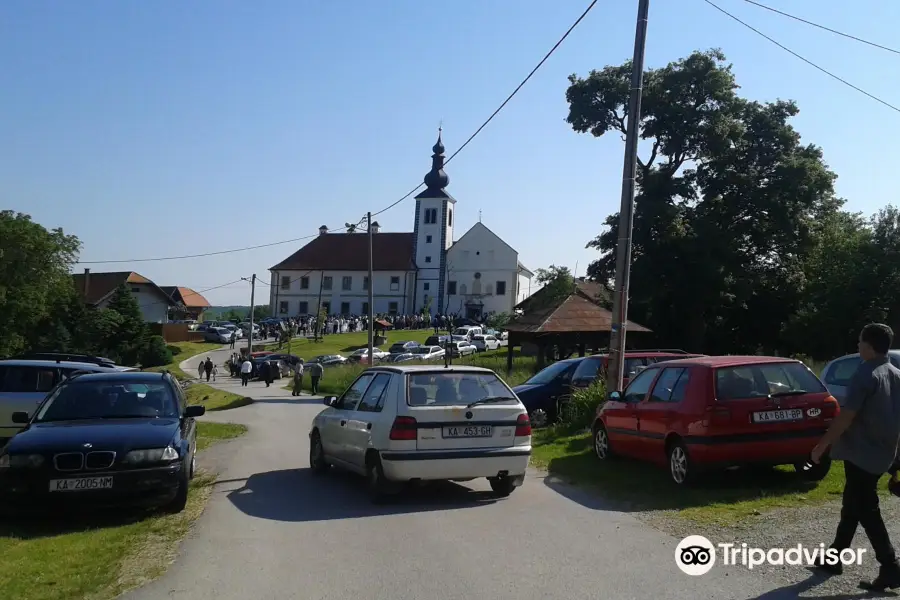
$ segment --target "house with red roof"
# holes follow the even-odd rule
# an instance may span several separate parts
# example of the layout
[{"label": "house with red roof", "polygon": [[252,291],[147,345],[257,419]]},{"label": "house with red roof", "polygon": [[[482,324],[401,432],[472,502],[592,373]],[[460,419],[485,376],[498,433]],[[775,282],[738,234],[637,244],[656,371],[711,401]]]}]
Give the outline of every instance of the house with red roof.
[{"label": "house with red roof", "polygon": [[180,319],[187,319],[202,320],[202,315],[211,306],[208,300],[199,292],[185,286],[161,286],[161,289],[175,301],[173,312],[177,312]]},{"label": "house with red roof", "polygon": [[166,323],[169,318],[169,308],[175,305],[175,301],[155,283],[151,280],[133,271],[92,273],[89,268],[82,273],[72,275],[76,290],[81,294],[86,305],[95,308],[106,308],[116,289],[121,285],[125,285],[136,299],[144,316],[145,321],[153,323]]}]

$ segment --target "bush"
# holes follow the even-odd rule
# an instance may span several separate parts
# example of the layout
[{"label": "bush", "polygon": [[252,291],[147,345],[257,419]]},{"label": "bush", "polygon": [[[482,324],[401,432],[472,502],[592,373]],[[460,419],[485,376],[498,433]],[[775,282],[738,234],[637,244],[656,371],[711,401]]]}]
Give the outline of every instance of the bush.
[{"label": "bush", "polygon": [[169,350],[169,351],[173,357],[179,355],[182,351],[182,350],[179,346],[170,344],[165,347]]},{"label": "bush", "polygon": [[166,344],[162,336],[151,336],[143,352],[140,360],[142,368],[162,366],[172,362],[173,354]]},{"label": "bush", "polygon": [[580,431],[591,427],[598,408],[606,402],[606,390],[605,381],[597,380],[589,388],[576,390],[573,394],[572,399],[569,403],[565,404],[559,416],[557,427],[564,432],[571,432]]}]

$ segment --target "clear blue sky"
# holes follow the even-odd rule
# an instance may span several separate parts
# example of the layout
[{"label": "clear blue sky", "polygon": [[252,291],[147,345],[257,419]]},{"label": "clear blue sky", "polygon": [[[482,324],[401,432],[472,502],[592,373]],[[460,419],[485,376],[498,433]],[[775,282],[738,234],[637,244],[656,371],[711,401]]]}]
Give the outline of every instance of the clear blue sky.
[{"label": "clear blue sky", "polygon": [[[314,234],[320,224],[336,227],[388,205],[422,179],[441,118],[448,153],[456,149],[527,73],[586,6],[587,0],[460,0],[452,2],[303,0],[158,2],[4,0],[0,10],[0,207],[25,212],[47,227],[61,227],[83,240],[82,260],[129,259],[222,250]],[[447,169],[458,205],[457,238],[478,218],[518,250],[522,261],[533,269],[555,263],[583,269],[596,256],[583,248],[619,204],[623,143],[616,137],[597,139],[572,132],[565,122],[567,75],[622,62],[631,56],[637,2],[603,0],[516,98]],[[647,65],[657,67],[699,48],[721,47],[733,64],[745,96],[758,100],[795,99],[802,111],[794,123],[806,140],[824,147],[826,160],[839,175],[838,190],[852,209],[869,213],[894,200],[900,115],[819,73],[698,0],[652,0]],[[720,4],[798,52],[894,104],[900,104],[896,83],[900,57],[816,30],[736,0],[719,0]],[[267,269],[300,246],[296,243],[228,255],[178,261],[91,265],[94,271],[133,269],[163,285],[186,285],[201,290],[256,273],[268,278]],[[900,19],[900,3],[883,0],[768,0],[770,5],[890,46]],[[377,218],[387,231],[412,229],[412,200]],[[214,304],[249,304],[248,285],[235,285],[206,294]]]}]

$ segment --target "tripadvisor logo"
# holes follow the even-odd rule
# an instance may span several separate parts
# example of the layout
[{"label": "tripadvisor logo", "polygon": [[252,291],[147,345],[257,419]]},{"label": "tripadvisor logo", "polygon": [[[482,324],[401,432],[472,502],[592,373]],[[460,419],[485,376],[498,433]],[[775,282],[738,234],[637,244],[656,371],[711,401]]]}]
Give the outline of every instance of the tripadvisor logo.
[{"label": "tripadvisor logo", "polygon": [[744,543],[724,543],[714,544],[704,536],[692,535],[683,539],[677,546],[675,552],[676,565],[687,575],[698,576],[706,574],[715,566],[718,554],[724,566],[742,566],[750,570],[765,564],[780,566],[787,565],[812,567],[822,562],[829,565],[861,565],[865,549],[842,549],[826,548],[824,544],[814,547],[805,547],[801,544],[788,548],[774,548],[766,549],[751,547]]}]

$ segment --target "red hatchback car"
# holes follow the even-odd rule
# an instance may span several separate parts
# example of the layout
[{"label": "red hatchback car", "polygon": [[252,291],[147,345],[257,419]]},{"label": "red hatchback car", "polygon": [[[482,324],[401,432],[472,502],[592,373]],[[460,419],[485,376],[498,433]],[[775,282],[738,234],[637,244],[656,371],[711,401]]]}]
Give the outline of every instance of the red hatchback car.
[{"label": "red hatchback car", "polygon": [[634,377],[623,392],[612,392],[598,412],[592,430],[595,455],[603,461],[614,454],[632,457],[668,466],[672,480],[679,484],[690,483],[700,471],[752,464],[776,465],[792,464],[802,476],[815,481],[824,478],[831,467],[827,457],[811,468],[807,463],[810,452],[839,411],[838,404],[815,374],[800,361],[774,357],[746,356],[719,356],[682,359],[650,365]]}]

